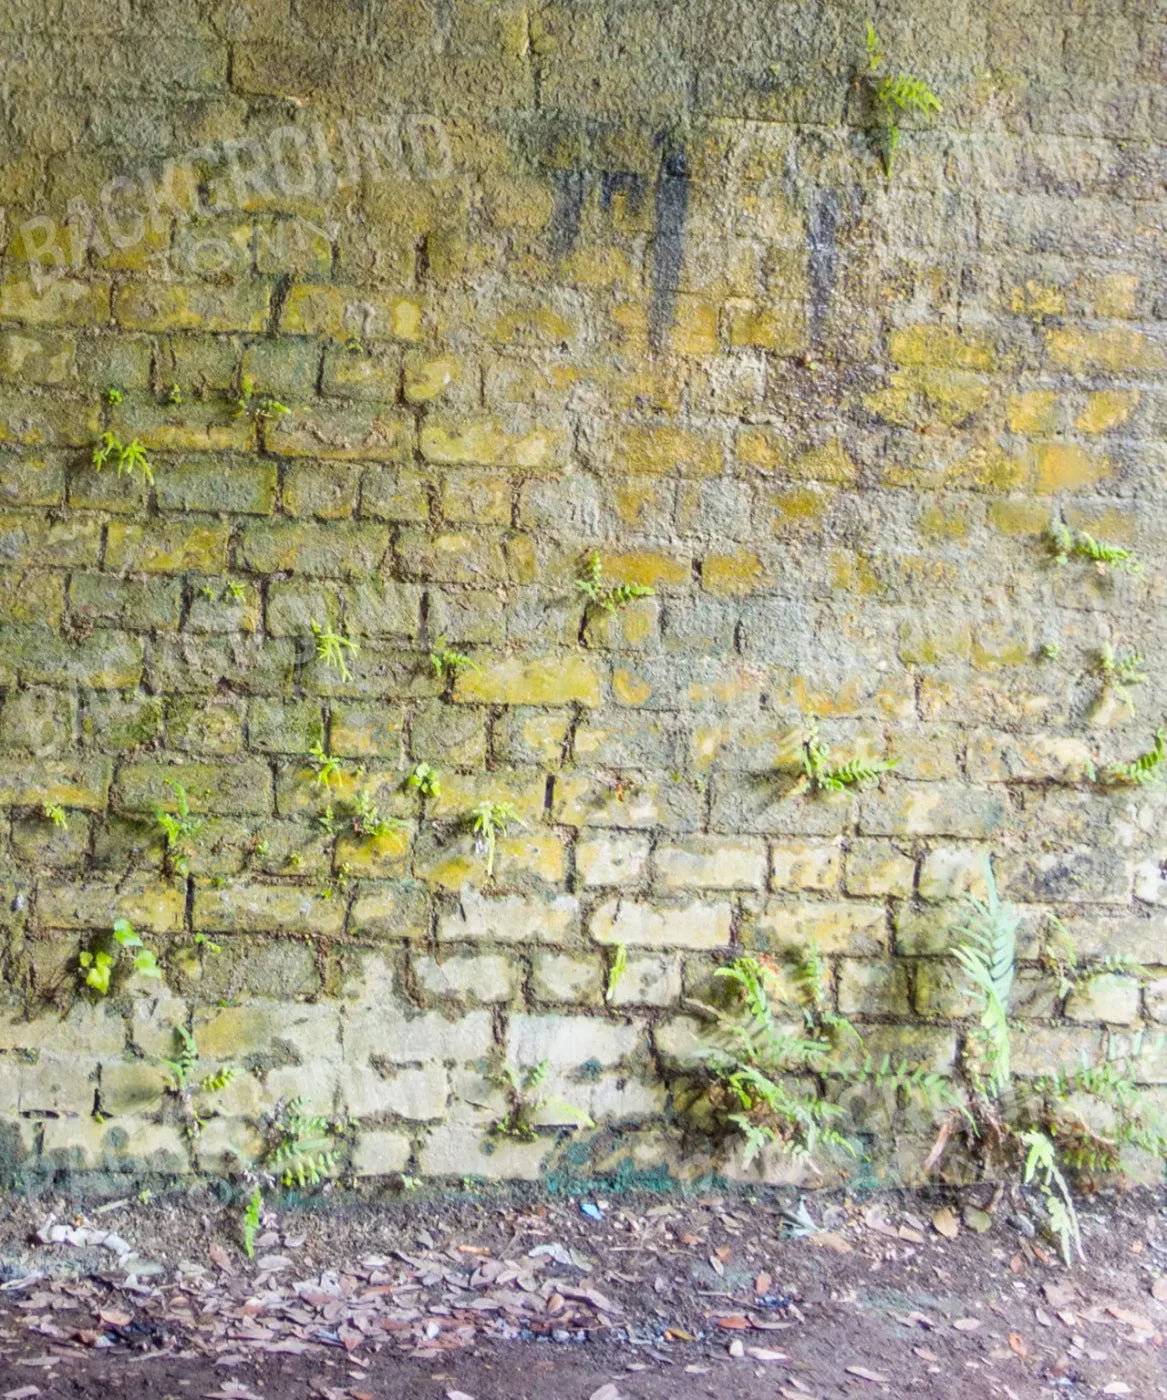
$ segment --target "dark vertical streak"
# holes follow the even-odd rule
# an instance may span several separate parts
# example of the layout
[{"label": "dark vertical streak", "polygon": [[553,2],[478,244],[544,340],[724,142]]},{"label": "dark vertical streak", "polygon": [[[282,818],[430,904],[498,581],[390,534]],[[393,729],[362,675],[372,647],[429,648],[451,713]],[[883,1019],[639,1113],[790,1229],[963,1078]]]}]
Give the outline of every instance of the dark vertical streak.
[{"label": "dark vertical streak", "polygon": [[833,190],[828,190],[811,207],[808,220],[810,297],[811,301],[811,337],[813,344],[820,341],[826,320],[837,274],[838,252],[835,242],[839,213],[837,196]]},{"label": "dark vertical streak", "polygon": [[585,195],[585,172],[574,170],[557,171],[554,178],[555,188],[555,197],[552,215],[552,255],[557,258],[565,256],[575,245],[579,232]]},{"label": "dark vertical streak", "polygon": [[684,148],[667,135],[663,143],[661,167],[655,197],[655,234],[653,247],[652,290],[650,313],[650,333],[653,349],[658,352],[662,349],[666,333],[672,324],[675,299],[683,261],[684,237],[689,195],[689,175]]}]

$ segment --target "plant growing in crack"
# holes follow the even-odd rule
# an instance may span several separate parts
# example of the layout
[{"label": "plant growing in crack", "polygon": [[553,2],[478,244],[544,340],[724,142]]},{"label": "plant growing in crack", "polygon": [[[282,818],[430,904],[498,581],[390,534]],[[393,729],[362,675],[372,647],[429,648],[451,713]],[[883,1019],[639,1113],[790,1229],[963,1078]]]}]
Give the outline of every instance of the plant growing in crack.
[{"label": "plant growing in crack", "polygon": [[802,772],[788,794],[792,797],[803,793],[840,792],[875,780],[897,766],[897,760],[875,760],[853,756],[840,763],[832,763],[830,746],[820,739],[817,717],[810,715],[807,721],[806,729],[801,741],[799,759]]},{"label": "plant growing in crack", "polygon": [[474,808],[469,818],[478,854],[484,857],[487,880],[493,879],[497,840],[500,835],[504,835],[514,826],[524,825],[512,803],[508,801],[483,800]]},{"label": "plant growing in crack", "polygon": [[586,559],[579,574],[574,581],[575,589],[586,597],[588,610],[597,609],[614,615],[633,601],[640,598],[654,596],[655,590],[650,586],[633,583],[610,585],[605,583],[601,557],[598,551],[593,551]]},{"label": "plant growing in crack", "polygon": [[269,394],[260,393],[256,382],[251,376],[244,374],[240,377],[238,393],[233,404],[236,417],[248,416],[258,421],[278,420],[290,414],[290,408]]},{"label": "plant growing in crack", "polygon": [[312,619],[310,626],[314,637],[316,659],[329,669],[334,670],[342,682],[348,683],[352,678],[345,659],[345,652],[354,657],[359,654],[359,643],[340,633],[335,632],[330,626],[322,626]]},{"label": "plant growing in crack", "polygon": [[191,843],[203,826],[202,820],[191,815],[187,793],[183,785],[175,779],[168,779],[167,783],[175,793],[177,812],[166,812],[159,804],[154,807],[154,819],[163,836],[165,859],[167,868],[186,876],[190,872]]},{"label": "plant growing in crack", "polygon": [[1133,760],[1125,764],[1110,764],[1105,767],[1098,781],[1104,786],[1143,786],[1160,781],[1164,775],[1164,769],[1167,764],[1167,728],[1160,727],[1155,733],[1153,746]]},{"label": "plant growing in crack", "polygon": [[928,121],[942,110],[940,99],[922,78],[912,73],[883,73],[885,58],[873,24],[868,22],[866,36],[866,79],[875,121],[875,138],[883,163],[886,176],[891,178],[901,137],[898,121],[901,113],[912,113]]},{"label": "plant growing in crack", "polygon": [[55,827],[62,830],[68,830],[68,817],[64,807],[57,803],[47,802],[42,807],[43,816]]},{"label": "plant growing in crack", "polygon": [[368,789],[364,788],[357,793],[352,825],[355,834],[373,838],[382,838],[404,829],[404,823],[396,818],[381,814]]},{"label": "plant growing in crack", "polygon": [[174,1026],[177,1054],[174,1059],[164,1059],[163,1064],[170,1072],[172,1079],[170,1091],[179,1101],[186,1135],[191,1138],[198,1137],[214,1113],[214,1108],[204,1101],[223,1091],[240,1073],[235,1067],[227,1066],[197,1078],[200,1053],[194,1036],[182,1026]]},{"label": "plant growing in crack", "polygon": [[440,780],[437,772],[430,764],[423,762],[418,762],[405,781],[406,788],[416,792],[424,798],[437,798],[440,794]]},{"label": "plant growing in crack", "polygon": [[1059,516],[1055,515],[1046,532],[1046,543],[1057,566],[1064,566],[1075,558],[1093,563],[1098,573],[1105,575],[1108,568],[1135,574],[1141,572],[1142,566],[1133,551],[1099,540],[1084,530],[1071,530]]},{"label": "plant growing in crack", "polygon": [[619,942],[614,945],[614,949],[609,968],[605,991],[605,1000],[610,1003],[627,970],[627,948],[624,943]]},{"label": "plant growing in crack", "polygon": [[429,657],[432,669],[439,678],[447,678],[456,676],[462,670],[478,671],[480,669],[470,656],[447,645],[445,637],[439,637]]},{"label": "plant growing in crack", "polygon": [[315,782],[321,786],[329,787],[339,782],[342,772],[341,761],[325,751],[321,742],[317,741],[309,749],[310,758],[314,771]]},{"label": "plant growing in crack", "polygon": [[152,485],[155,478],[143,444],[136,437],[126,444],[111,431],[106,430],[92,450],[92,464],[99,471],[111,463],[115,466],[117,476],[140,474],[147,483]]},{"label": "plant growing in crack", "polygon": [[278,1104],[268,1123],[264,1162],[287,1187],[316,1185],[336,1170],[339,1160],[337,1139],[342,1132],[344,1125],[328,1117],[306,1113],[302,1098],[297,1097]]},{"label": "plant growing in crack", "polygon": [[120,948],[131,950],[134,971],[143,977],[160,979],[162,974],[153,951],[148,948],[127,919],[115,920],[111,933],[100,937],[92,948],[81,950],[78,955],[78,963],[84,985],[101,996],[108,995]]},{"label": "plant growing in crack", "polygon": [[507,1112],[490,1126],[488,1135],[528,1143],[537,1140],[538,1132],[533,1120],[541,1110],[550,1109],[560,1115],[575,1120],[569,1126],[574,1130],[595,1125],[586,1112],[556,1096],[546,1094],[544,1088],[549,1069],[549,1061],[543,1060],[534,1066],[520,1069],[508,1064],[487,1076],[489,1082],[502,1089],[507,1099]]},{"label": "plant growing in crack", "polygon": [[1102,693],[1100,700],[1110,694],[1124,706],[1132,717],[1135,711],[1134,701],[1130,691],[1132,687],[1147,682],[1148,676],[1144,669],[1145,658],[1137,651],[1128,648],[1116,654],[1112,645],[1107,641],[1096,655],[1091,672],[1100,680]]}]

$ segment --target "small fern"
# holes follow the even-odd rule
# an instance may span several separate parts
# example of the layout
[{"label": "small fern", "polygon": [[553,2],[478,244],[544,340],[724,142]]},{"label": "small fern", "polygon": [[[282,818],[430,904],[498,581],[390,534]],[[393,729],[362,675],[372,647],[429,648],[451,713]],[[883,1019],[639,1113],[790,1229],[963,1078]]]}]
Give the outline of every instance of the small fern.
[{"label": "small fern", "polygon": [[262,1216],[263,1198],[260,1187],[256,1186],[246,1202],[242,1222],[243,1246],[248,1259],[255,1259],[255,1242]]},{"label": "small fern", "polygon": [[430,663],[435,674],[440,678],[455,676],[462,670],[476,671],[480,669],[470,656],[447,645],[444,638],[439,638],[430,654]]},{"label": "small fern", "polygon": [[999,1096],[1005,1092],[1011,1082],[1011,1038],[1008,1020],[1008,1011],[1015,971],[1016,937],[1021,918],[1013,909],[1000,901],[990,862],[985,861],[987,896],[984,902],[970,895],[965,897],[966,909],[965,921],[959,929],[966,939],[952,951],[954,957],[966,973],[979,1006],[979,1032],[972,1042],[968,1066],[974,1085],[982,1085],[990,1095]]},{"label": "small fern", "polygon": [[309,623],[315,640],[316,658],[327,668],[334,670],[344,684],[350,682],[352,677],[345,658],[345,651],[355,657],[359,652],[359,643],[342,634],[335,632],[330,626],[322,626],[313,620]]},{"label": "small fern", "polygon": [[493,878],[498,836],[505,835],[513,825],[523,825],[513,804],[507,801],[484,800],[474,808],[469,818],[478,852],[484,856],[486,873],[488,880]]},{"label": "small fern", "polygon": [[911,73],[887,74],[881,78],[876,78],[885,61],[873,24],[868,23],[866,38],[867,75],[877,130],[876,138],[881,152],[886,175],[891,178],[901,137],[898,119],[900,113],[909,112],[929,120],[943,109],[940,100],[923,79]]},{"label": "small fern", "polygon": [[1163,776],[1163,769],[1167,761],[1167,728],[1160,727],[1156,732],[1153,747],[1129,763],[1108,765],[1103,771],[1101,781],[1103,785],[1112,786],[1132,785],[1143,786],[1159,781]]},{"label": "small fern", "polygon": [[1073,558],[1089,561],[1103,575],[1109,567],[1133,574],[1141,572],[1142,566],[1133,551],[1099,540],[1084,530],[1072,530],[1056,515],[1047,530],[1046,540],[1057,566],[1064,566]]},{"label": "small fern", "polygon": [[580,573],[575,580],[575,588],[585,596],[589,606],[614,614],[636,599],[654,596],[654,589],[646,585],[628,583],[612,586],[604,583],[602,562],[598,551],[593,551],[587,559]]},{"label": "small fern", "polygon": [[605,992],[605,1000],[610,1001],[627,971],[627,947],[623,942],[617,942],[614,947],[614,951],[609,969]]},{"label": "small fern", "polygon": [[488,1131],[491,1136],[508,1138],[522,1142],[536,1142],[538,1133],[532,1119],[542,1109],[551,1108],[563,1116],[574,1119],[573,1128],[594,1127],[593,1121],[585,1111],[555,1096],[549,1096],[542,1092],[549,1070],[549,1062],[545,1060],[522,1071],[508,1064],[488,1076],[489,1082],[503,1089],[508,1101],[508,1109],[504,1116],[492,1123]]},{"label": "small fern", "polygon": [[1020,1133],[1019,1138],[1025,1152],[1023,1179],[1026,1185],[1035,1182],[1045,1201],[1050,1217],[1052,1229],[1058,1238],[1065,1263],[1070,1265],[1075,1249],[1080,1257],[1084,1257],[1078,1221],[1069,1187],[1057,1163],[1054,1145],[1044,1132],[1034,1129]]},{"label": "small fern", "polygon": [[337,1168],[338,1156],[334,1141],[336,1126],[324,1116],[305,1114],[302,1100],[298,1096],[279,1108],[271,1123],[266,1159],[279,1174],[284,1186],[296,1185],[301,1189],[319,1183]]},{"label": "small fern", "polygon": [[805,793],[840,792],[878,780],[879,776],[897,767],[897,760],[869,760],[853,756],[840,764],[831,764],[831,748],[820,739],[817,717],[810,715],[800,749],[801,774],[790,791],[791,797]]},{"label": "small fern", "polygon": [[111,462],[115,465],[117,476],[140,474],[148,484],[153,484],[155,478],[143,444],[136,438],[125,444],[115,434],[107,430],[92,450],[92,462],[98,472]]},{"label": "small fern", "polygon": [[1111,694],[1124,705],[1130,715],[1134,716],[1135,706],[1130,691],[1131,687],[1144,683],[1149,679],[1144,669],[1145,658],[1138,651],[1128,650],[1117,654],[1110,643],[1106,643],[1095,657],[1093,672],[1101,682],[1103,694]]}]

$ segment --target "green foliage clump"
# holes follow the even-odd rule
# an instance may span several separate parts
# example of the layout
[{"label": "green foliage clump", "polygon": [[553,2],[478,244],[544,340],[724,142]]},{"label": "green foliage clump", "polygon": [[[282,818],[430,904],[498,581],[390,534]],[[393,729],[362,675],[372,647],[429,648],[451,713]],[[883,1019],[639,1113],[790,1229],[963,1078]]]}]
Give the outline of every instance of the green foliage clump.
[{"label": "green foliage clump", "polygon": [[627,971],[627,947],[623,942],[617,942],[614,947],[614,952],[609,968],[605,992],[605,1000],[610,1001]]},{"label": "green foliage clump", "polygon": [[382,815],[374,802],[369,789],[360,789],[356,798],[352,825],[355,834],[375,838],[384,837],[402,829],[404,824],[396,818]]},{"label": "green foliage clump", "polygon": [[898,120],[900,113],[913,113],[928,121],[942,110],[942,104],[937,96],[922,78],[910,73],[885,74],[879,77],[885,61],[876,32],[872,24],[868,23],[866,38],[867,74],[876,124],[876,137],[887,177],[891,177],[901,136]]},{"label": "green foliage clump", "polygon": [[44,817],[56,827],[62,830],[68,830],[68,817],[63,806],[57,803],[45,803],[42,809]]},{"label": "green foliage clump", "polygon": [[469,655],[447,645],[445,637],[439,638],[430,654],[430,663],[434,672],[439,678],[453,676],[462,670],[479,670],[478,666]]},{"label": "green foliage clump", "polygon": [[806,732],[802,740],[800,756],[801,774],[789,794],[795,796],[806,792],[813,793],[825,791],[839,792],[877,780],[880,775],[897,767],[897,760],[868,760],[853,756],[841,763],[831,763],[831,748],[820,739],[817,718],[812,715],[808,719]]},{"label": "green foliage clump", "polygon": [[175,779],[168,779],[168,784],[176,795],[177,813],[166,812],[159,804],[154,807],[154,820],[163,836],[167,864],[175,871],[184,875],[189,874],[191,853],[190,844],[203,826],[202,820],[191,815],[187,793],[183,785]]},{"label": "green foliage clump", "polygon": [[604,582],[602,562],[598,551],[593,551],[588,557],[579,576],[575,580],[575,587],[587,599],[589,608],[594,608],[614,614],[635,600],[644,597],[654,596],[654,589],[649,586],[632,583],[609,585]]},{"label": "green foliage clump", "polygon": [[1100,781],[1105,786],[1143,786],[1158,782],[1163,776],[1164,767],[1167,762],[1167,728],[1160,727],[1155,733],[1153,747],[1126,764],[1110,764],[1104,768]]},{"label": "green foliage clump", "polygon": [[257,1184],[246,1201],[242,1221],[243,1248],[249,1260],[255,1258],[255,1242],[261,1221],[264,1202],[261,1189]]},{"label": "green foliage clump", "polygon": [[479,854],[484,856],[487,879],[493,879],[497,840],[498,836],[503,835],[514,825],[523,825],[512,803],[505,801],[484,800],[474,808],[469,818]]},{"label": "green foliage clump", "polygon": [[92,450],[92,461],[95,468],[99,471],[112,462],[116,468],[117,476],[140,474],[149,485],[154,483],[154,474],[143,444],[136,438],[125,444],[112,431],[106,430]]},{"label": "green foliage clump", "polygon": [[338,782],[341,775],[341,761],[326,752],[318,740],[311,747],[309,751],[314,771],[316,783],[322,786],[331,786]]},{"label": "green foliage clump", "polygon": [[1056,515],[1047,530],[1046,539],[1056,564],[1064,567],[1073,557],[1094,563],[1099,573],[1105,574],[1108,567],[1134,574],[1140,573],[1143,566],[1132,551],[1097,539],[1084,530],[1072,530]]},{"label": "green foliage clump", "polygon": [[200,1053],[194,1036],[182,1026],[174,1026],[177,1051],[175,1058],[162,1060],[172,1077],[170,1092],[179,1099],[185,1122],[185,1131],[188,1137],[193,1138],[201,1134],[214,1111],[196,1096],[212,1097],[227,1087],[240,1073],[235,1067],[225,1066],[198,1079],[197,1075]]},{"label": "green foliage clump", "polygon": [[335,1140],[337,1125],[326,1117],[305,1113],[302,1099],[298,1097],[279,1106],[269,1125],[268,1143],[265,1160],[277,1173],[285,1186],[295,1185],[303,1189],[309,1185],[317,1185],[335,1170],[339,1161]]},{"label": "green foliage clump", "polygon": [[1124,705],[1128,712],[1133,716],[1135,708],[1133,698],[1130,693],[1131,687],[1145,683],[1148,677],[1144,669],[1145,658],[1134,649],[1116,653],[1111,643],[1106,643],[1096,656],[1092,672],[1101,680],[1103,694],[1111,694]]},{"label": "green foliage clump", "polygon": [[235,417],[248,416],[260,421],[279,419],[291,413],[290,408],[272,396],[260,393],[256,383],[252,377],[245,374],[240,377],[238,395],[234,401]]},{"label": "green foliage clump", "polygon": [[764,1148],[775,1147],[818,1171],[815,1154],[823,1151],[840,1156],[858,1156],[859,1144],[843,1123],[847,1110],[827,1091],[862,1085],[889,1095],[916,1094],[934,1106],[955,1103],[955,1092],[942,1076],[885,1056],[877,1061],[866,1048],[860,1031],[845,1017],[832,1009],[827,968],[814,949],[803,954],[795,967],[793,981],[801,1002],[801,1025],[781,1026],[772,1011],[769,984],[778,969],[768,960],[742,956],[714,973],[731,987],[731,999],[728,1008],[702,1007],[714,1021],[700,1057],[713,1082],[707,1099],[721,1128],[744,1139],[746,1165]]},{"label": "green foliage clump", "polygon": [[503,1089],[509,1102],[506,1114],[491,1125],[489,1132],[491,1136],[508,1138],[519,1142],[534,1142],[538,1135],[533,1119],[542,1109],[549,1108],[564,1116],[574,1119],[573,1128],[593,1127],[593,1121],[585,1111],[543,1091],[549,1068],[549,1062],[545,1060],[532,1067],[521,1070],[506,1064],[488,1077],[490,1082]]},{"label": "green foliage clump", "polygon": [[[1035,1186],[1045,1202],[1051,1229],[1067,1262],[1083,1249],[1069,1179],[1076,1172],[1119,1172],[1130,1148],[1167,1156],[1167,1126],[1135,1080],[1144,1046],[1137,1038],[1130,1055],[1110,1056],[1096,1065],[1085,1061],[1075,1070],[1022,1080],[1014,1074],[1009,1004],[1015,973],[1019,914],[999,899],[991,869],[986,861],[987,898],[982,901],[967,896],[962,941],[952,953],[965,974],[977,1023],[964,1042],[960,1068],[966,1091],[960,1115],[946,1121],[926,1164],[933,1167],[954,1135],[963,1136],[986,1171],[1005,1169],[1019,1174],[1024,1184]],[[1061,945],[1052,956],[1064,990],[1102,972],[1131,965],[1106,959],[1080,966],[1063,927],[1055,924]]]},{"label": "green foliage clump", "polygon": [[418,762],[406,779],[406,788],[418,792],[422,797],[435,798],[440,795],[440,780],[437,772],[430,764],[423,762]]},{"label": "green foliage clump", "polygon": [[160,979],[162,974],[153,951],[148,948],[127,919],[118,919],[113,926],[111,936],[103,936],[94,948],[81,950],[77,957],[84,985],[101,996],[108,996],[120,948],[131,950],[134,971],[144,977]]},{"label": "green foliage clump", "polygon": [[322,626],[313,620],[309,623],[315,640],[316,658],[328,668],[334,670],[343,682],[348,683],[352,678],[345,659],[345,651],[355,657],[359,652],[359,643],[333,630],[328,626]]}]

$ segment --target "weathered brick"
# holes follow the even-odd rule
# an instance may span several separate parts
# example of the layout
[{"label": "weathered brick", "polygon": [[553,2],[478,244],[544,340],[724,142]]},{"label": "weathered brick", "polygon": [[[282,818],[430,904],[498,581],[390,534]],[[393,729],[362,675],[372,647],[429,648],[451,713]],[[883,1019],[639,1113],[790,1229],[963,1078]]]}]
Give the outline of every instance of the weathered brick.
[{"label": "weathered brick", "polygon": [[695,902],[673,905],[654,905],[639,901],[616,898],[606,900],[595,909],[588,924],[591,935],[597,942],[610,944],[621,943],[638,946],[709,949],[727,946],[730,938],[731,907],[728,902]]},{"label": "weathered brick", "polygon": [[601,677],[593,663],[583,657],[569,654],[539,658],[521,658],[500,660],[492,664],[483,663],[479,670],[461,670],[456,679],[455,700],[465,703],[520,705],[564,705],[577,704],[591,708],[601,703]]},{"label": "weathered brick", "polygon": [[468,887],[463,890],[457,908],[438,917],[438,936],[440,941],[557,942],[570,941],[578,926],[578,902],[571,896],[536,898],[509,895],[484,897]]},{"label": "weathered brick", "polygon": [[688,837],[682,843],[662,845],[657,849],[654,859],[659,880],[666,888],[761,889],[766,881],[766,847],[762,841],[745,839],[734,840],[712,837]]}]

